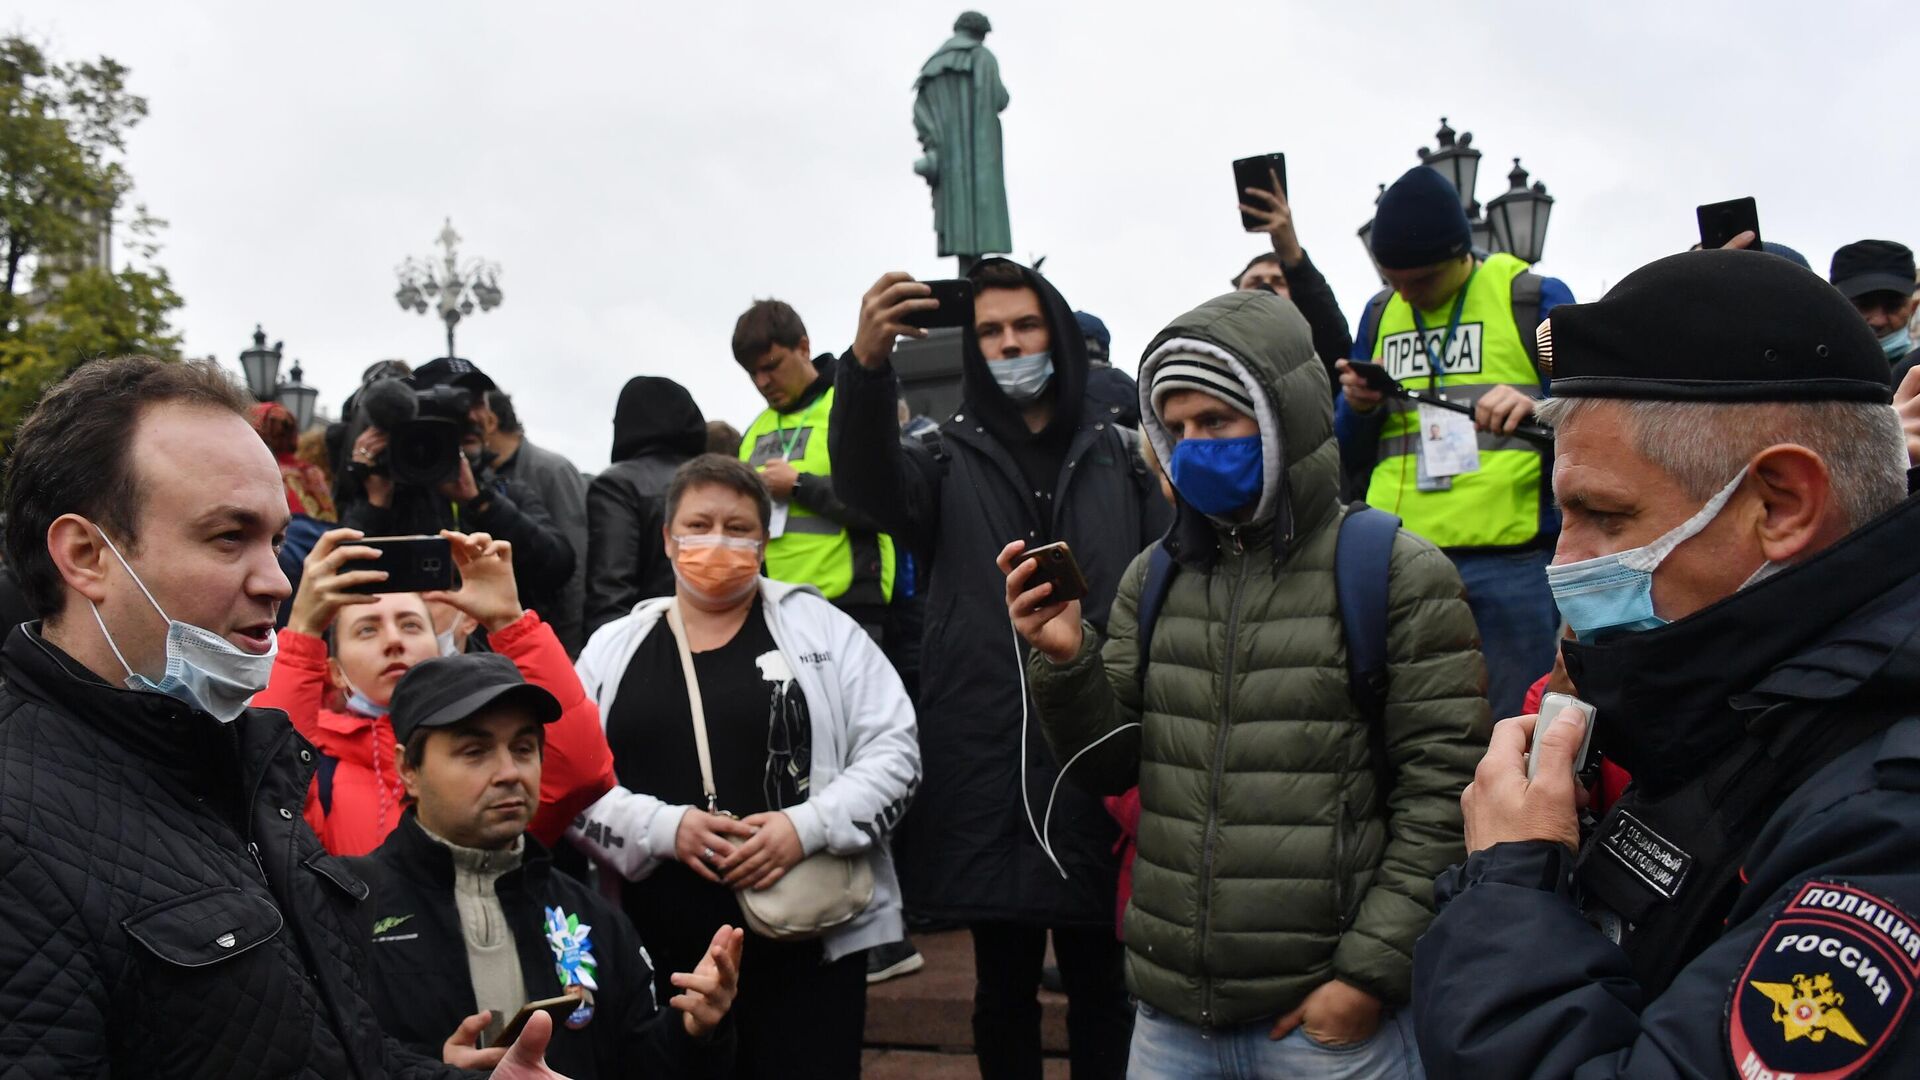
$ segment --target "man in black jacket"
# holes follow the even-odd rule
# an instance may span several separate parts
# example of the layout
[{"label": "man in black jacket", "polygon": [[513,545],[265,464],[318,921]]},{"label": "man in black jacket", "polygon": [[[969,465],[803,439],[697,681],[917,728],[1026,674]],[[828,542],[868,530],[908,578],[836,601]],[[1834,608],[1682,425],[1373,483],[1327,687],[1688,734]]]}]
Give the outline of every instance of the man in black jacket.
[{"label": "man in black jacket", "polygon": [[[275,609],[290,591],[273,554],[289,518],[277,466],[244,417],[249,404],[214,364],[130,357],[90,361],[48,392],[16,434],[5,497],[7,558],[41,621],[12,629],[0,658],[0,1071],[10,1076],[410,1078],[466,1076],[383,1038],[362,983],[358,904],[367,888],[342,862],[327,855],[300,816],[316,757],[280,712],[247,708],[272,667]],[[496,1078],[552,1075],[537,1062],[550,1026],[542,1020],[494,1072]]]},{"label": "man in black jacket", "polygon": [[[674,577],[664,549],[664,495],[678,467],[707,449],[707,426],[699,406],[679,383],[665,377],[640,376],[629,380],[620,393],[613,420],[612,463],[592,480],[587,489],[587,554],[585,628],[587,637],[606,623],[629,613],[638,601],[673,593]],[[737,451],[737,440],[723,452],[731,456]]]},{"label": "man in black jacket", "polygon": [[934,306],[927,286],[900,272],[883,276],[864,297],[856,341],[838,365],[831,429],[835,492],[931,561],[918,714],[926,773],[916,812],[905,819],[901,875],[907,906],[919,913],[972,926],[977,976],[974,1031],[983,1076],[1020,1078],[1040,1075],[1039,1008],[1036,996],[1049,929],[1070,1003],[1069,1042],[1076,1077],[1122,1076],[1132,1024],[1113,925],[1117,879],[1116,828],[1097,800],[1069,784],[1059,788],[1047,854],[1036,837],[1058,771],[1024,698],[1022,647],[1008,621],[996,555],[1010,540],[1068,541],[1090,585],[1085,617],[1102,628],[1121,575],[1139,552],[1162,534],[1171,516],[1138,452],[1138,437],[1088,403],[1085,340],[1067,303],[1043,276],[997,257],[973,265],[974,321],[963,333],[963,405],[941,428],[937,449],[900,439],[891,355],[897,336],[925,336],[903,319]]},{"label": "man in black jacket", "polygon": [[1557,430],[1553,485],[1566,519],[1548,581],[1577,641],[1564,644],[1565,673],[1596,711],[1592,745],[1633,779],[1596,827],[1583,828],[1576,807],[1576,755],[1587,726],[1577,710],[1504,720],[1462,801],[1469,858],[1438,881],[1440,914],[1415,950],[1414,1010],[1425,1070],[1436,1080],[1529,1077],[1829,1077],[1920,1075],[1920,1027],[1910,1015],[1920,975],[1920,706],[1920,503],[1906,499],[1905,453],[1879,347],[1843,297],[1807,270],[1760,252],[1716,250],[1679,254],[1635,271],[1598,303],[1557,308],[1541,329],[1541,356],[1552,360],[1554,397],[1539,414]]},{"label": "man in black jacket", "polygon": [[560,717],[560,703],[545,689],[526,683],[512,663],[498,654],[473,654],[426,661],[400,679],[392,703],[397,773],[414,803],[380,849],[352,863],[370,884],[370,998],[385,1031],[421,1052],[444,1051],[449,1061],[479,1069],[493,1066],[506,1048],[476,1049],[477,1035],[494,1044],[522,1004],[572,995],[579,1004],[562,1008],[547,1057],[571,1077],[725,1077],[732,1067],[732,1030],[719,1030],[734,997],[743,931],[722,927],[697,971],[672,977],[683,990],[669,1011],[656,1008],[650,962],[627,918],[588,887],[553,869],[546,850],[525,831],[537,803],[544,725]]}]

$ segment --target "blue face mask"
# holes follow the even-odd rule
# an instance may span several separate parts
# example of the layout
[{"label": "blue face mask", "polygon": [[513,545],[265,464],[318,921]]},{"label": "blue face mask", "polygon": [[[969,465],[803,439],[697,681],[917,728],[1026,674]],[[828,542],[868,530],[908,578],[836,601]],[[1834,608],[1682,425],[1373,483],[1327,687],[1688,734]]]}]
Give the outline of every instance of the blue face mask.
[{"label": "blue face mask", "polygon": [[91,609],[109,647],[127,672],[125,683],[129,688],[168,695],[201,709],[223,723],[231,722],[244,711],[251,697],[267,687],[277,652],[277,634],[269,632],[269,651],[257,655],[235,647],[222,636],[197,626],[169,618],[105,532],[96,528],[103,540],[151,605],[169,625],[165,644],[166,664],[162,678],[157,681],[132,669],[118,648],[95,604]]},{"label": "blue face mask", "polygon": [[1173,484],[1183,498],[1196,509],[1215,517],[1223,517],[1254,505],[1262,494],[1264,482],[1264,458],[1262,436],[1251,435],[1237,438],[1183,440],[1175,447],[1171,456],[1169,474]]},{"label": "blue face mask", "polygon": [[988,360],[987,367],[994,380],[1004,393],[1017,404],[1024,406],[1037,400],[1053,378],[1054,368],[1049,349],[1035,354],[1002,360]]},{"label": "blue face mask", "polygon": [[[1580,642],[1590,643],[1600,636],[1650,630],[1670,623],[1655,612],[1652,593],[1654,571],[1679,545],[1701,532],[1717,517],[1748,473],[1745,468],[1693,516],[1648,545],[1570,564],[1548,566],[1546,574],[1557,607]],[[1785,568],[1771,563],[1765,564],[1740,587],[1744,589]]]},{"label": "blue face mask", "polygon": [[1884,354],[1889,361],[1896,361],[1905,357],[1912,350],[1912,340],[1905,328],[1893,330],[1878,339]]}]

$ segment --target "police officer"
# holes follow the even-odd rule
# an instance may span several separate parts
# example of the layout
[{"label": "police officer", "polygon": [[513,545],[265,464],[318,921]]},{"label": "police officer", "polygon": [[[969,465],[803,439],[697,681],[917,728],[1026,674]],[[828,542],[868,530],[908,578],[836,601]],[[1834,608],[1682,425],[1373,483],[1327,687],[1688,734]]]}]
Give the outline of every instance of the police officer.
[{"label": "police officer", "polygon": [[1920,1026],[1908,1018],[1920,965],[1920,640],[1920,504],[1908,499],[1903,444],[1875,338],[1836,290],[1791,262],[1743,250],[1676,254],[1634,272],[1599,302],[1557,310],[1539,333],[1556,396],[1540,413],[1558,432],[1552,483],[1566,520],[1548,582],[1577,640],[1564,645],[1565,668],[1580,697],[1596,708],[1592,746],[1633,775],[1632,786],[1597,822],[1583,820],[1574,771],[1587,724],[1576,710],[1504,720],[1462,801],[1469,859],[1436,883],[1440,914],[1416,950],[1414,998],[1419,1044],[1429,1076],[1742,1077],[1920,1076]]},{"label": "police officer", "polygon": [[777,581],[812,585],[883,645],[896,572],[896,553],[891,537],[879,532],[871,518],[845,505],[833,490],[828,428],[835,396],[830,355],[817,362],[810,355],[808,334],[796,310],[779,299],[758,300],[737,320],[731,345],[735,357],[769,405],[745,432],[738,455],[759,470],[776,506],[766,549],[766,574]]},{"label": "police officer", "polygon": [[1513,434],[1547,390],[1533,358],[1534,327],[1557,305],[1574,299],[1562,281],[1532,274],[1524,262],[1507,253],[1482,257],[1471,249],[1471,229],[1455,187],[1436,170],[1422,164],[1402,176],[1380,198],[1368,245],[1390,288],[1373,297],[1362,317],[1350,358],[1378,363],[1401,384],[1473,409],[1472,416],[1382,396],[1344,362],[1338,365],[1342,394],[1336,425],[1352,493],[1403,519],[1406,528],[1445,550],[1460,572],[1482,640],[1494,716],[1518,713],[1528,686],[1553,665],[1558,621],[1540,575],[1551,554],[1558,521],[1545,494],[1546,453]]}]

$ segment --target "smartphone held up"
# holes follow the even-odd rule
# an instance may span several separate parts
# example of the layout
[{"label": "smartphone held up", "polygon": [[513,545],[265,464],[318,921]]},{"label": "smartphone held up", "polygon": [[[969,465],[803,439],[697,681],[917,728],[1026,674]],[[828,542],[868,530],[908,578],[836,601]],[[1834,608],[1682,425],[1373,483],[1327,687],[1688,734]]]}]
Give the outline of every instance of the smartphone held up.
[{"label": "smartphone held up", "polygon": [[1034,548],[1022,554],[1021,561],[1035,563],[1035,568],[1027,582],[1027,589],[1034,589],[1049,582],[1054,587],[1045,600],[1046,605],[1082,599],[1089,593],[1089,586],[1067,543],[1062,541]]},{"label": "smartphone held up", "polygon": [[444,537],[417,535],[364,538],[353,543],[357,546],[373,548],[380,552],[379,558],[360,560],[350,565],[353,570],[385,571],[389,576],[382,581],[347,587],[346,592],[369,594],[440,591],[457,589],[457,574],[450,541]]},{"label": "smartphone held up", "polygon": [[[1256,205],[1248,193],[1248,188],[1272,191],[1284,198],[1287,193],[1286,159],[1284,153],[1271,153],[1235,160],[1233,164],[1236,204]],[[1243,210],[1240,214],[1243,230],[1258,231],[1263,223]]]}]

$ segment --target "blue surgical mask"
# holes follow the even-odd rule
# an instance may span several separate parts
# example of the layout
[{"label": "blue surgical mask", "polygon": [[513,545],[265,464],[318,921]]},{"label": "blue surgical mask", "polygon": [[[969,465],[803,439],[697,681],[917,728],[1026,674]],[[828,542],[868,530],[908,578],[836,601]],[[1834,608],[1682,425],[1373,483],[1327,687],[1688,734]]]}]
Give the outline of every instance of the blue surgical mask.
[{"label": "blue surgical mask", "polygon": [[1898,328],[1879,338],[1879,342],[1884,354],[1889,361],[1896,361],[1905,357],[1912,350],[1913,342],[1906,328]]},{"label": "blue surgical mask", "polygon": [[349,685],[350,692],[346,702],[346,707],[356,714],[374,719],[389,715],[389,707],[376,702],[359,690]]},{"label": "blue surgical mask", "polygon": [[1182,440],[1174,449],[1170,459],[1169,474],[1173,484],[1183,498],[1196,509],[1211,516],[1224,517],[1254,505],[1262,494],[1264,483],[1264,449],[1261,435],[1234,438]]},{"label": "blue surgical mask", "polygon": [[277,653],[277,634],[270,630],[268,651],[258,655],[237,648],[220,635],[200,627],[170,619],[106,534],[96,526],[107,546],[169,627],[166,642],[166,668],[158,682],[133,670],[118,649],[96,606],[92,606],[93,614],[111,650],[127,672],[125,683],[129,688],[166,694],[209,713],[222,723],[232,722],[245,710],[251,697],[267,687]]},{"label": "blue surgical mask", "polygon": [[444,657],[459,655],[462,650],[456,639],[455,630],[451,627],[447,630],[436,633],[436,639],[439,656]]},{"label": "blue surgical mask", "polygon": [[[1556,606],[1581,643],[1592,643],[1598,636],[1650,630],[1670,623],[1655,612],[1652,593],[1653,575],[1658,566],[1680,545],[1702,531],[1718,516],[1748,473],[1745,468],[1689,519],[1645,546],[1568,564],[1548,566],[1546,575]],[[1777,573],[1786,567],[1767,562],[1741,585],[1742,590]]]},{"label": "blue surgical mask", "polygon": [[1037,400],[1053,378],[1054,368],[1049,349],[1034,354],[1002,360],[988,360],[987,366],[994,380],[1004,393],[1017,404],[1025,406]]}]

